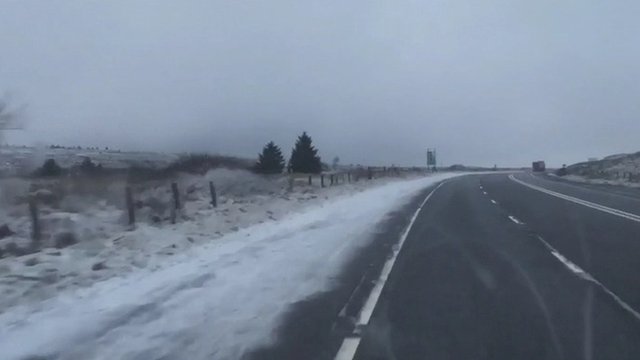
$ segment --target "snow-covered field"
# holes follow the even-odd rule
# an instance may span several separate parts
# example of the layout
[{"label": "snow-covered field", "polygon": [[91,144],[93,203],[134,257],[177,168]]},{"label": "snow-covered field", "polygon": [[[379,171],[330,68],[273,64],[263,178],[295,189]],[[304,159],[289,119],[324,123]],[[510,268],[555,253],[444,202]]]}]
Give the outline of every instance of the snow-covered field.
[{"label": "snow-covered field", "polygon": [[127,168],[133,166],[137,166],[157,168],[165,167],[178,158],[179,155],[148,152],[123,152],[114,150],[100,149],[68,149],[60,148],[38,147],[0,146],[0,173],[4,173],[13,174],[18,172],[31,171],[42,165],[46,159],[54,159],[58,164],[64,168],[68,168],[81,163],[83,159],[87,157],[97,163],[101,164],[106,168],[114,169]]},{"label": "snow-covered field", "polygon": [[[4,359],[21,359],[34,355],[63,359],[236,359],[251,348],[272,342],[273,330],[289,305],[330,287],[341,266],[359,248],[367,244],[376,225],[389,211],[406,203],[420,190],[436,182],[460,174],[439,174],[434,176],[404,180],[379,180],[323,189],[303,187],[290,193],[283,190],[262,195],[222,199],[219,209],[210,209],[204,197],[187,202],[189,218],[170,226],[141,225],[134,231],[117,233],[107,239],[81,242],[68,248],[20,257],[0,260],[3,300],[3,308],[0,314],[0,347]],[[95,263],[104,263],[103,270],[90,270]],[[26,263],[31,256],[38,259],[31,266]]]},{"label": "snow-covered field", "polygon": [[[54,188],[53,192],[62,194],[55,204],[40,207],[40,220],[42,232],[41,250],[31,254],[15,257],[9,253],[8,248],[29,249],[31,225],[25,198],[30,185],[28,181],[13,179],[0,180],[0,226],[7,224],[15,234],[0,239],[0,250],[5,249],[5,258],[0,260],[0,312],[15,305],[41,301],[68,288],[87,286],[96,282],[143,268],[154,268],[163,264],[186,249],[216,240],[224,235],[255,224],[278,221],[292,213],[307,207],[321,204],[328,199],[363,190],[374,184],[379,184],[392,179],[377,180],[373,183],[362,181],[357,183],[326,188],[298,184],[289,192],[287,179],[283,177],[266,178],[241,170],[215,169],[204,176],[182,175],[176,180],[181,191],[182,210],[177,214],[178,222],[173,226],[169,220],[172,198],[168,180],[134,187],[134,198],[139,204],[136,214],[137,222],[135,230],[129,232],[124,202],[125,181],[108,179],[108,186],[95,181],[80,186],[65,180],[40,185]],[[214,209],[210,203],[209,181],[213,181],[219,194],[218,207]],[[58,241],[69,234],[79,243],[63,248],[56,247]]]}]

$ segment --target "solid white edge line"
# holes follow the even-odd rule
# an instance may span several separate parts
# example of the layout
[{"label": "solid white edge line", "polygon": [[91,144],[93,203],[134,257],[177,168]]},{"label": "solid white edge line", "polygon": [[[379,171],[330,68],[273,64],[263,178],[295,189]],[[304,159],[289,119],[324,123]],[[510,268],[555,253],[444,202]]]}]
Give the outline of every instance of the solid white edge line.
[{"label": "solid white edge line", "polygon": [[340,348],[334,359],[337,360],[352,360],[355,356],[357,350],[360,343],[361,337],[348,337],[344,339]]},{"label": "solid white edge line", "polygon": [[617,295],[594,277],[564,256],[557,250],[541,237],[537,235],[537,237],[556,259],[561,262],[564,266],[581,279],[593,283],[610,296],[625,310],[632,315],[635,319],[640,321],[640,313],[634,309]]},{"label": "solid white edge line", "polygon": [[[561,262],[564,266],[577,276],[585,280],[593,283],[610,296],[626,311],[632,315],[635,319],[640,321],[640,313],[633,308],[607,287],[577,265],[564,256],[541,237],[537,236],[538,238],[557,260]],[[628,219],[634,221],[640,222],[640,216],[620,210],[612,208],[556,192],[531,184],[515,178],[512,173],[509,178],[514,181],[535,190],[572,202],[607,213]]]},{"label": "solid white edge line", "polygon": [[357,325],[364,325],[368,324],[383,288],[391,271],[399,253],[401,250],[412,227],[415,222],[420,211],[436,190],[444,184],[444,182],[438,185],[435,189],[431,191],[416,211],[411,219],[409,224],[402,234],[398,245],[394,248],[392,257],[386,261],[379,278],[370,295],[360,313],[358,318]]},{"label": "solid white edge line", "polygon": [[509,175],[509,178],[513,181],[530,188],[568,201],[572,202],[597,210],[614,215],[633,221],[640,222],[640,215],[638,215],[609,207],[591,202],[567,195],[553,191],[531,184],[530,184],[518,179],[513,175]]},{"label": "solid white edge line", "polygon": [[[429,193],[413,215],[408,225],[402,234],[398,243],[398,246],[394,247],[393,254],[385,263],[380,275],[359,314],[356,324],[356,328],[367,325],[369,322],[388,278],[405,241],[421,210],[436,191],[448,181],[443,181]],[[352,360],[354,357],[361,340],[361,336],[352,336],[344,339],[334,359],[335,360]]]}]

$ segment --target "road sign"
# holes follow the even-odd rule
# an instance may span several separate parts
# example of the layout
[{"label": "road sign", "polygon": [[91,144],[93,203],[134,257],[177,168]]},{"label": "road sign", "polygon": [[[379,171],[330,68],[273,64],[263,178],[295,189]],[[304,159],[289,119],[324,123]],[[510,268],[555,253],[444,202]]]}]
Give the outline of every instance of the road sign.
[{"label": "road sign", "polygon": [[430,167],[436,167],[436,150],[434,149],[428,149],[427,152],[427,166]]}]

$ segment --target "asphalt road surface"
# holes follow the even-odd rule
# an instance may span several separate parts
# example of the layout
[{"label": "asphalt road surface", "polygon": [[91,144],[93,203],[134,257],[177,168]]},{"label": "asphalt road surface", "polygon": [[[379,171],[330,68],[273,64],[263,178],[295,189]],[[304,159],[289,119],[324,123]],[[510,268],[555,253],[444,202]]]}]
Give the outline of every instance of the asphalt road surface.
[{"label": "asphalt road surface", "polygon": [[390,216],[369,248],[363,250],[344,271],[334,291],[322,294],[296,306],[279,332],[279,342],[249,355],[250,359],[554,359],[640,359],[640,193],[634,190],[576,185],[528,173],[469,176],[452,179],[426,191],[411,204]]}]

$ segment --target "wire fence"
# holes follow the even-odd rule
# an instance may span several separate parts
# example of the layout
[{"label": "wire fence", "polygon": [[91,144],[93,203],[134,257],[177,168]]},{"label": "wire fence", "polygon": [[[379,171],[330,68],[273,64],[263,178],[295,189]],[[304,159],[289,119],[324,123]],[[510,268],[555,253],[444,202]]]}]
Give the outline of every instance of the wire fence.
[{"label": "wire fence", "polygon": [[[418,167],[393,167],[362,167],[329,171],[317,174],[306,174],[294,173],[285,175],[288,183],[288,192],[304,187],[323,188],[379,179],[426,174],[427,169]],[[169,208],[169,220],[172,224],[176,224],[180,218],[179,214],[190,199],[186,194],[190,191],[186,189],[181,189],[178,182],[168,179],[155,182],[155,186],[164,187],[171,197],[162,200],[163,206]],[[46,202],[41,193],[29,193],[27,202],[31,228],[31,251],[36,251],[40,248],[43,231],[43,226],[41,222],[41,205]],[[126,215],[125,229],[134,230],[138,220],[137,213],[143,206],[137,195],[143,192],[143,187],[135,184],[125,184],[121,194],[124,206],[123,210]],[[214,182],[203,178],[201,182],[207,181],[206,186],[208,190],[210,208],[216,208],[218,204],[219,192]],[[228,198],[228,193],[223,195]],[[49,233],[53,229],[47,229]]]}]

